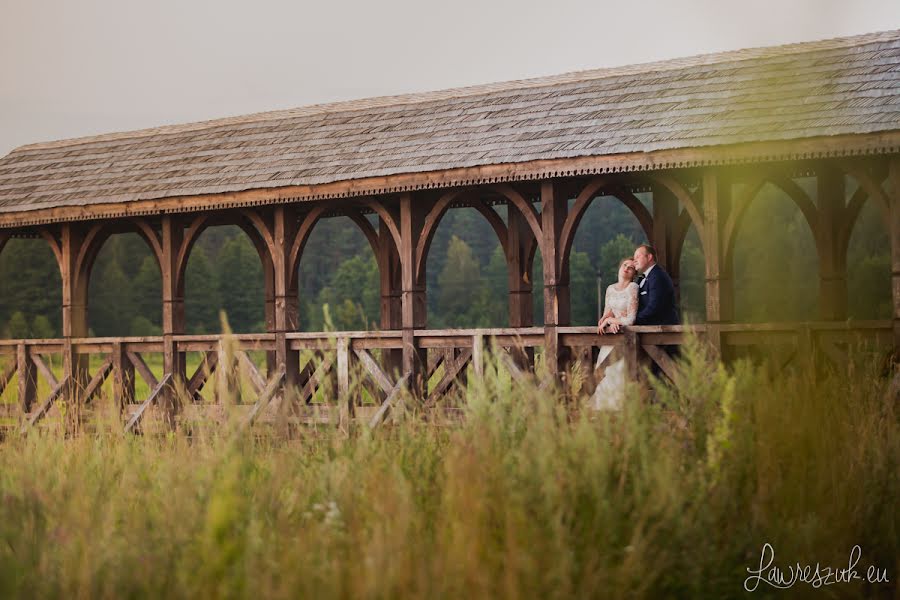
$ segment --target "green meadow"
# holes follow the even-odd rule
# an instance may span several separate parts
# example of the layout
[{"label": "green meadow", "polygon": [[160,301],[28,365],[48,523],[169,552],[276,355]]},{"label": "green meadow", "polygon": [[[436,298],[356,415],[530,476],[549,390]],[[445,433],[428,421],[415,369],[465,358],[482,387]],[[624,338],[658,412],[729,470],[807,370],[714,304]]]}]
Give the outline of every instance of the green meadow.
[{"label": "green meadow", "polygon": [[203,424],[139,436],[124,435],[105,395],[99,399],[91,432],[65,437],[50,423],[24,437],[11,431],[0,445],[0,597],[135,598],[722,598],[743,597],[749,569],[758,569],[764,544],[771,544],[779,568],[798,563],[846,567],[854,545],[861,546],[858,570],[864,580],[869,564],[886,571],[889,583],[871,584],[861,580],[815,588],[803,582],[781,591],[761,582],[752,597],[895,597],[900,561],[900,434],[896,396],[873,366],[838,374],[797,369],[777,375],[744,361],[725,369],[693,345],[683,356],[676,387],[634,388],[622,412],[595,413],[581,404],[583,377],[575,370],[558,390],[539,390],[540,378],[515,382],[498,363],[489,361],[484,378],[471,377],[455,401],[463,400],[465,418],[457,422],[420,414],[408,398],[381,428],[323,426],[296,429],[288,439],[267,424],[241,430],[236,423]]}]

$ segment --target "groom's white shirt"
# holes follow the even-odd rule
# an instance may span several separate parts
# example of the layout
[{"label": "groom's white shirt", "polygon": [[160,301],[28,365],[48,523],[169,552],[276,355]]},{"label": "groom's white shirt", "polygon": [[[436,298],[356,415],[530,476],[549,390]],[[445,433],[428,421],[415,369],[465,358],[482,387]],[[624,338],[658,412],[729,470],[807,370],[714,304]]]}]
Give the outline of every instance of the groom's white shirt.
[{"label": "groom's white shirt", "polygon": [[652,270],[656,265],[656,263],[655,263],[649,267],[643,274],[644,275],[644,279],[642,279],[639,285],[641,289],[646,281],[646,278]]}]

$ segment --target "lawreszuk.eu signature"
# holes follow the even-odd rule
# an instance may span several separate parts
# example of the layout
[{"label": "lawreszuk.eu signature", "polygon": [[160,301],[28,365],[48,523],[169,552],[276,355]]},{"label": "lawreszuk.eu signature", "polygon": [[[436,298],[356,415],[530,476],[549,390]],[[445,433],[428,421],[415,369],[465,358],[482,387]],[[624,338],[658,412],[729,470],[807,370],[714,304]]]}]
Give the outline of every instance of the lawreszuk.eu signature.
[{"label": "lawreszuk.eu signature", "polygon": [[763,545],[758,569],[746,568],[749,575],[744,581],[744,589],[749,592],[755,591],[761,583],[780,589],[787,589],[798,583],[806,583],[815,588],[841,583],[849,583],[855,580],[864,580],[870,583],[889,583],[887,569],[880,569],[871,564],[865,570],[865,578],[857,570],[862,548],[856,544],[851,550],[847,566],[834,568],[821,565],[817,562],[814,566],[810,564],[802,565],[798,562],[783,568],[774,565],[775,555],[773,546],[767,542]]}]

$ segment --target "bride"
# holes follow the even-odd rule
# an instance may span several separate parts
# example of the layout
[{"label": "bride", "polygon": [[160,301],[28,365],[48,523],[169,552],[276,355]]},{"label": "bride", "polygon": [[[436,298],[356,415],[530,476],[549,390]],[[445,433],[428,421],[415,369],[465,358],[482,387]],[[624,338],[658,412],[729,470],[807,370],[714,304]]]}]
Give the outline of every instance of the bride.
[{"label": "bride", "polygon": [[[598,324],[598,334],[618,333],[621,327],[634,324],[638,308],[638,284],[634,281],[636,272],[632,258],[626,258],[619,262],[618,281],[607,288],[605,301],[606,309]],[[620,410],[624,399],[626,366],[623,357],[606,368],[604,377],[598,385],[592,397],[592,407],[597,410]],[[609,354],[611,347],[602,347],[598,364]]]}]

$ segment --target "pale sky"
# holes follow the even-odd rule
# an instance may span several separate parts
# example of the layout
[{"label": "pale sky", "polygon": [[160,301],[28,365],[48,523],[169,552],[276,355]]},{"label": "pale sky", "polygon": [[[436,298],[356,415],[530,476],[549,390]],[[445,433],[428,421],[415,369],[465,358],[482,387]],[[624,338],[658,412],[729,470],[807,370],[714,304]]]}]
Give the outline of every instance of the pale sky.
[{"label": "pale sky", "polygon": [[575,70],[622,65],[734,49],[820,39],[900,28],[900,0],[630,0],[608,1],[458,0],[385,0],[316,2],[203,0],[0,0],[0,155],[28,143],[223,117],[331,101],[432,90],[562,73]]}]

